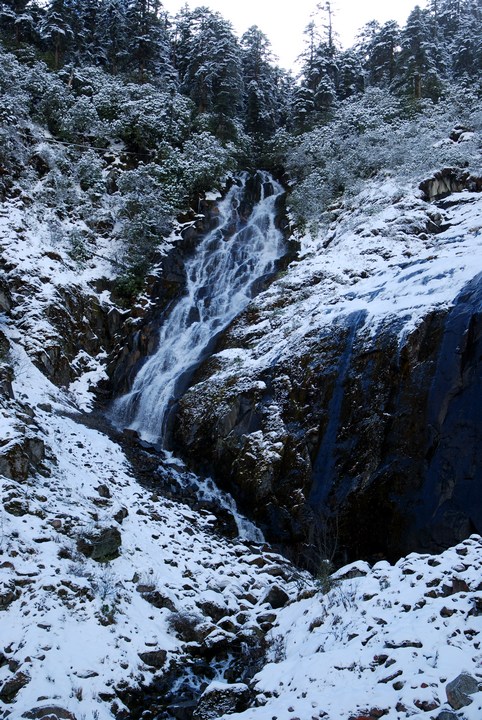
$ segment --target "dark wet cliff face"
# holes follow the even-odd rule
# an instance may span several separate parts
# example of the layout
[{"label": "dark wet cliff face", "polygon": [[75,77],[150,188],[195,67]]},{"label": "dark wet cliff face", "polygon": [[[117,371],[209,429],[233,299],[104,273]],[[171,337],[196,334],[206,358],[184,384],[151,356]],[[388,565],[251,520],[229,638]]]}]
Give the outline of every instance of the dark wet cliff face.
[{"label": "dark wet cliff face", "polygon": [[[382,556],[393,560],[411,551],[436,551],[482,529],[482,506],[479,500],[482,480],[482,429],[480,403],[482,396],[482,277],[477,277],[463,290],[450,310],[432,311],[400,345],[398,321],[387,321],[373,337],[365,326],[365,317],[357,313],[347,317],[345,325],[321,329],[309,350],[250,379],[229,377],[217,382],[201,382],[190,390],[180,402],[174,433],[180,449],[195,465],[210,469],[261,525],[271,541],[278,543],[297,561],[315,566],[320,556],[336,554],[340,560]],[[197,379],[207,379],[216,368],[214,361],[205,365]],[[229,332],[224,342],[229,347]]]}]

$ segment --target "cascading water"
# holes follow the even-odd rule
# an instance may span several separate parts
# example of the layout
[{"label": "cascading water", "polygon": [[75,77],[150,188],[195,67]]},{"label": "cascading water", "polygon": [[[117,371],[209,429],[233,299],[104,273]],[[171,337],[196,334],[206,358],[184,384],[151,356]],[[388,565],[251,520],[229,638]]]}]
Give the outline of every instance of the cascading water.
[{"label": "cascading water", "polygon": [[217,227],[206,235],[199,245],[195,254],[186,265],[187,283],[185,295],[181,297],[160,329],[157,351],[147,359],[135,378],[131,391],[116,401],[112,411],[112,419],[117,426],[136,430],[145,442],[164,444],[167,418],[183,377],[202,360],[211,340],[247,305],[252,296],[253,282],[274,270],[276,261],[283,253],[283,236],[275,224],[275,206],[277,198],[285,191],[267,172],[260,172],[261,197],[247,218],[243,216],[242,208],[248,174],[242,175],[218,205],[219,222]]}]

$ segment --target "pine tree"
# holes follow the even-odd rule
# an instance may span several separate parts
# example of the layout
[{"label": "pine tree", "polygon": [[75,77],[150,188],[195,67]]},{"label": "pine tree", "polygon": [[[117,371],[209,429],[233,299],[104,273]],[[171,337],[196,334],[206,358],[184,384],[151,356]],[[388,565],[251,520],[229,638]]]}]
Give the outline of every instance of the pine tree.
[{"label": "pine tree", "polygon": [[338,75],[337,96],[341,101],[364,92],[365,80],[362,59],[356,50],[347,50],[338,56]]},{"label": "pine tree", "polygon": [[458,79],[464,76],[474,79],[482,70],[482,3],[477,0],[466,0],[465,4],[461,7],[461,12],[458,19],[458,26],[451,44],[452,70],[454,78]]},{"label": "pine tree", "polygon": [[388,21],[382,27],[378,26],[372,25],[372,29],[375,31],[366,46],[366,59],[367,81],[369,85],[381,87],[390,87],[395,78],[397,67],[397,59],[399,51],[401,37],[399,25],[394,21]]},{"label": "pine tree", "polygon": [[440,97],[442,90],[442,81],[441,77],[443,72],[442,49],[438,41],[433,18],[428,10],[422,10],[417,5],[410,14],[406,25],[401,34],[401,48],[398,56],[397,77],[397,85],[401,91],[416,100],[426,97],[436,100]]},{"label": "pine tree", "polygon": [[295,123],[300,129],[306,129],[311,124],[326,120],[337,98],[337,89],[339,85],[339,54],[335,44],[335,32],[333,26],[333,12],[329,1],[322,5],[316,6],[319,14],[310,22],[305,31],[306,42],[304,51],[299,58],[302,62],[302,78],[300,88],[296,91],[294,101]]},{"label": "pine tree", "polygon": [[272,61],[271,45],[266,35],[256,26],[252,26],[244,34],[241,39],[241,44],[244,86],[244,104],[245,124],[247,131],[267,137],[276,129],[281,111],[282,100],[280,90],[278,69],[273,66]]},{"label": "pine tree", "polygon": [[176,67],[179,73],[182,91],[192,99],[196,106],[198,113],[212,113],[217,116],[218,126],[221,133],[226,120],[237,117],[241,111],[243,83],[241,69],[242,65],[239,44],[230,24],[221,17],[219,13],[215,13],[204,7],[200,7],[191,12],[185,8],[177,18],[175,49]]},{"label": "pine tree", "polygon": [[39,10],[34,3],[29,0],[2,0],[0,3],[0,32],[4,37],[14,41],[18,45],[22,40],[31,40],[34,33],[35,19],[39,12]]},{"label": "pine tree", "polygon": [[47,46],[47,50],[52,50],[55,70],[59,68],[66,52],[71,47],[74,36],[71,21],[71,15],[68,0],[51,0],[40,26],[40,36]]},{"label": "pine tree", "polygon": [[103,0],[99,12],[99,20],[96,34],[97,42],[100,52],[102,62],[108,71],[115,75],[124,69],[124,67],[128,53],[127,20],[126,22],[127,6],[127,0]]},{"label": "pine tree", "polygon": [[160,0],[128,0],[126,11],[126,29],[129,46],[126,59],[127,69],[135,72],[139,82],[144,82],[149,79],[172,76],[172,70],[170,60],[170,51],[169,36],[167,30],[167,19]]}]

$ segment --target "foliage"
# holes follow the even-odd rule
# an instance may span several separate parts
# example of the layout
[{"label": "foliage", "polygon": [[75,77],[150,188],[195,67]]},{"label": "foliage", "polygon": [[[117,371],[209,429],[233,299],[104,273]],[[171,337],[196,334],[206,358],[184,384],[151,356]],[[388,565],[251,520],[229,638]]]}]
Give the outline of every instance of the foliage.
[{"label": "foliage", "polygon": [[[286,152],[286,163],[290,172],[298,181],[292,194],[292,203],[299,222],[308,225],[329,220],[329,206],[341,195],[357,194],[364,180],[379,175],[396,177],[401,181],[424,177],[442,166],[467,167],[476,155],[473,144],[477,140],[469,140],[465,143],[454,143],[447,139],[454,125],[459,122],[475,129],[481,127],[478,97],[469,95],[454,88],[450,92],[450,101],[443,105],[427,101],[420,103],[415,113],[404,102],[387,91],[374,88],[366,91],[360,98],[343,103],[339,108],[337,118],[330,123],[305,134],[299,138],[297,144]],[[445,137],[448,142],[438,142]]]},{"label": "foliage", "polygon": [[71,241],[71,253],[83,263],[93,249],[89,238],[109,234],[123,245],[117,259],[123,272],[118,284],[122,293],[133,293],[171,228],[174,216],[188,207],[192,196],[220,182],[230,170],[263,165],[280,173],[287,169],[295,184],[291,202],[298,223],[310,225],[327,219],[330,207],[342,194],[353,195],[365,180],[378,174],[417,175],[443,163],[463,165],[468,162],[467,144],[434,144],[449,133],[455,121],[477,127],[477,104],[482,93],[482,23],[478,0],[432,0],[426,9],[415,7],[402,29],[394,22],[366,24],[353,48],[341,50],[337,44],[336,21],[329,2],[319,4],[306,30],[299,82],[275,65],[268,37],[254,25],[238,40],[229,21],[205,7],[183,9],[171,19],[157,0],[4,0],[0,1],[0,198],[24,192],[44,210],[56,237],[71,237],[63,225],[68,221],[81,223],[80,240]]}]

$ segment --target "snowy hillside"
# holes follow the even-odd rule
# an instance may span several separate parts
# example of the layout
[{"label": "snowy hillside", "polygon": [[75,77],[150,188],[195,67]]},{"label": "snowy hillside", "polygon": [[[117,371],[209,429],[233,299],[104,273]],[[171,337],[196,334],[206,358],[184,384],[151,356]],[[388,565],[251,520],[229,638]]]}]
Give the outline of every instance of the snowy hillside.
[{"label": "snowy hillside", "polygon": [[[480,536],[473,537],[436,557],[412,554],[392,566],[382,560],[371,568],[365,563],[355,563],[340,570],[332,576],[330,591],[291,605],[280,612],[273,633],[280,640],[276,662],[267,665],[254,680],[260,707],[230,717],[242,719],[276,717],[280,720],[319,718],[364,720],[370,718],[432,718],[478,720],[482,712],[482,657],[479,637],[482,627],[481,593],[482,543]],[[452,706],[447,700],[446,686],[463,672],[470,674],[479,684],[466,706],[457,706],[449,691]]]}]

